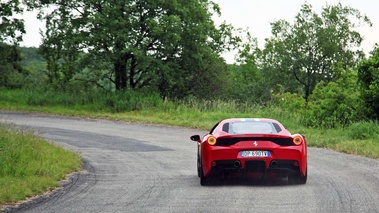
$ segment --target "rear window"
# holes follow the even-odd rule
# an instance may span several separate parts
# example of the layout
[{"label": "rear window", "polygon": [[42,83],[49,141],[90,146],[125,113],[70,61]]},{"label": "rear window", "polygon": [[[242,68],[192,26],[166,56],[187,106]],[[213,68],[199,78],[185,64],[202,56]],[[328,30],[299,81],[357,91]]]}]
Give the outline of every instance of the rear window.
[{"label": "rear window", "polygon": [[242,122],[235,122],[225,123],[222,130],[231,134],[260,134],[258,133],[268,134],[279,133],[277,132],[281,131],[280,127],[277,125],[274,126],[274,124],[270,122],[252,121],[246,121]]}]

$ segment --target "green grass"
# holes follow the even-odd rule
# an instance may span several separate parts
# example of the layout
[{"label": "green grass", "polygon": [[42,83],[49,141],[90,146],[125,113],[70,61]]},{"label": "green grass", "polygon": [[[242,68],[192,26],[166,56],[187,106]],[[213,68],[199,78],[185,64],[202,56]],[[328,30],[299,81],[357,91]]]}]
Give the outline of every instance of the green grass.
[{"label": "green grass", "polygon": [[58,186],[58,181],[65,179],[66,174],[80,169],[81,165],[81,160],[78,155],[56,146],[46,141],[41,139],[31,132],[1,123],[0,122],[0,205],[8,205],[35,195],[43,193],[48,190],[53,189]]}]

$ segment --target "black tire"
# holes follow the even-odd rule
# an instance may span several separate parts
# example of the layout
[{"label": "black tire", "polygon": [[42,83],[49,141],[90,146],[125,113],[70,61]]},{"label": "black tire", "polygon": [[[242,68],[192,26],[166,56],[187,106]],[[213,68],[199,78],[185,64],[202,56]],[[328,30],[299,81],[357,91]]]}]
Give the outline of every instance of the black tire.
[{"label": "black tire", "polygon": [[305,176],[300,175],[300,177],[298,179],[299,184],[306,184],[307,180],[307,167],[306,169]]},{"label": "black tire", "polygon": [[201,169],[202,171],[201,163],[199,155],[198,154],[197,161],[197,171],[198,177],[201,177]]},{"label": "black tire", "polygon": [[200,176],[200,184],[201,186],[205,186],[209,184],[208,183],[207,177],[202,176],[201,178]]},{"label": "black tire", "polygon": [[302,174],[290,175],[288,177],[288,184],[292,185],[297,184],[306,184],[307,180],[307,167],[306,169],[305,176],[302,176]]},{"label": "black tire", "polygon": [[201,186],[205,186],[208,185],[208,178],[204,176],[202,168],[200,170],[200,184]]}]

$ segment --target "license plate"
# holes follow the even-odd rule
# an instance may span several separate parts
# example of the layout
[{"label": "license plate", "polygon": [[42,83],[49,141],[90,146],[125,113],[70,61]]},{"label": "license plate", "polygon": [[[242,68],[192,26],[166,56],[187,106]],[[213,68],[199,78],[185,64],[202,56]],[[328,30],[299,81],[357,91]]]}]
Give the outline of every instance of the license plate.
[{"label": "license plate", "polygon": [[268,151],[241,151],[241,156],[244,157],[268,157],[270,156],[270,152]]}]

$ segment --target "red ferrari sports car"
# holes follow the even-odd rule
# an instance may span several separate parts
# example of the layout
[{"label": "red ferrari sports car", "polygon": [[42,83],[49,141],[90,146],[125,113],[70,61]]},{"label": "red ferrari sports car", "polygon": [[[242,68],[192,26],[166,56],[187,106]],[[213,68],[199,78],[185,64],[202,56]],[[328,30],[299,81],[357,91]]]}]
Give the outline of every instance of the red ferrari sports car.
[{"label": "red ferrari sports car", "polygon": [[211,131],[202,138],[198,135],[190,136],[191,140],[198,142],[198,152],[197,167],[201,185],[206,185],[209,178],[263,178],[280,177],[284,178],[288,177],[288,183],[305,184],[307,180],[307,149],[306,140],[304,136],[300,134],[291,134],[281,123],[276,120],[264,118],[232,118],[220,121],[213,127]]}]

